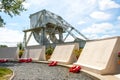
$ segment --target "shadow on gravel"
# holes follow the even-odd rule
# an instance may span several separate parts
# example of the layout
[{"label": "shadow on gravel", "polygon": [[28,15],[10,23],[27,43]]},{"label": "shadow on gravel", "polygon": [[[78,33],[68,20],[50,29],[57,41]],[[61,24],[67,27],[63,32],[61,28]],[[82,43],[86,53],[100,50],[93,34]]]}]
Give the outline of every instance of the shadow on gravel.
[{"label": "shadow on gravel", "polygon": [[18,62],[7,62],[3,63],[0,63],[0,67],[9,67],[12,66],[10,67],[14,66],[18,66],[22,65]]}]

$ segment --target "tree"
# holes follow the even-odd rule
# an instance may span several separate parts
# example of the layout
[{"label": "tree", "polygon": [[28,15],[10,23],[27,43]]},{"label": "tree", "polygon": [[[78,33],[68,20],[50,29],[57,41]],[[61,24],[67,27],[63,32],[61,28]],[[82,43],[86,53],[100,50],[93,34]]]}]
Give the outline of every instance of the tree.
[{"label": "tree", "polygon": [[0,45],[0,48],[9,47],[6,45]]},{"label": "tree", "polygon": [[[12,17],[18,15],[20,15],[20,12],[27,10],[23,7],[23,4],[22,3],[26,0],[0,0],[0,12],[3,12],[7,14]],[[0,27],[2,27],[6,24],[5,23],[1,16],[0,17]]]},{"label": "tree", "polygon": [[1,17],[0,15],[0,27],[4,27],[2,26],[5,25],[4,21]]}]

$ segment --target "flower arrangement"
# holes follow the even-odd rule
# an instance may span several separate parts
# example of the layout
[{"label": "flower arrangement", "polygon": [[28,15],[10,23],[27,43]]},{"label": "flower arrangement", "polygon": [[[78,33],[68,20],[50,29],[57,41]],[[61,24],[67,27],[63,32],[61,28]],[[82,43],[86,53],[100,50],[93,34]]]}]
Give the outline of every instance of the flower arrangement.
[{"label": "flower arrangement", "polygon": [[50,46],[51,47],[46,48],[46,53],[45,51],[46,55],[46,59],[48,60],[51,56],[53,52],[54,48]]},{"label": "flower arrangement", "polygon": [[81,68],[81,66],[77,65],[73,65],[69,70],[69,72],[78,73],[80,72]]},{"label": "flower arrangement", "polygon": [[21,58],[24,52],[24,50],[19,50],[19,58]]},{"label": "flower arrangement", "polygon": [[4,63],[9,61],[6,59],[0,59],[0,63]]},{"label": "flower arrangement", "polygon": [[118,52],[118,64],[120,64],[120,52]]},{"label": "flower arrangement", "polygon": [[32,62],[32,58],[25,58],[27,59],[23,58],[25,59],[19,59],[19,63],[25,63],[23,62],[27,63]]},{"label": "flower arrangement", "polygon": [[53,61],[48,64],[50,66],[56,66],[58,62],[57,61]]},{"label": "flower arrangement", "polygon": [[19,55],[18,53],[19,58],[21,58],[24,52],[24,48],[22,43],[21,42],[17,44],[17,46],[19,50]]},{"label": "flower arrangement", "polygon": [[74,50],[74,54],[75,54],[77,59],[78,59],[82,51],[82,48],[78,49],[76,49]]}]

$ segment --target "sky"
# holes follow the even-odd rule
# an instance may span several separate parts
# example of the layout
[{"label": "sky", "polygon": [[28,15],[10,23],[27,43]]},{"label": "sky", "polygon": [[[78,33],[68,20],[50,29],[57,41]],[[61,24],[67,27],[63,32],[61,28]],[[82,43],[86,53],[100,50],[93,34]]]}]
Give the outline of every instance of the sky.
[{"label": "sky", "polygon": [[[4,28],[0,28],[0,45],[15,46],[17,46],[17,43],[22,42],[23,42],[23,39],[24,35],[23,30],[31,28],[30,27],[30,20],[29,15],[42,10],[45,9],[54,13],[60,16],[69,23],[80,32],[90,39],[98,39],[103,38],[116,36],[120,36],[120,0],[58,0],[26,0],[23,4],[27,11],[21,12],[21,15],[12,17],[12,18],[4,13],[0,13],[0,14],[6,23],[5,27]],[[32,45],[37,44],[34,39],[35,38],[32,38],[29,43],[29,45]]]}]

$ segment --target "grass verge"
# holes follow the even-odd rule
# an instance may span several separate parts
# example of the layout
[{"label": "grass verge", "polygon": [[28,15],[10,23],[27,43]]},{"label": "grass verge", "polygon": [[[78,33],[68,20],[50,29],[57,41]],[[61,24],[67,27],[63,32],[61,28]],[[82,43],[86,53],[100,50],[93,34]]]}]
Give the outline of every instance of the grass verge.
[{"label": "grass verge", "polygon": [[0,68],[0,80],[9,80],[9,79],[12,75],[13,71],[7,68],[1,67]]}]

